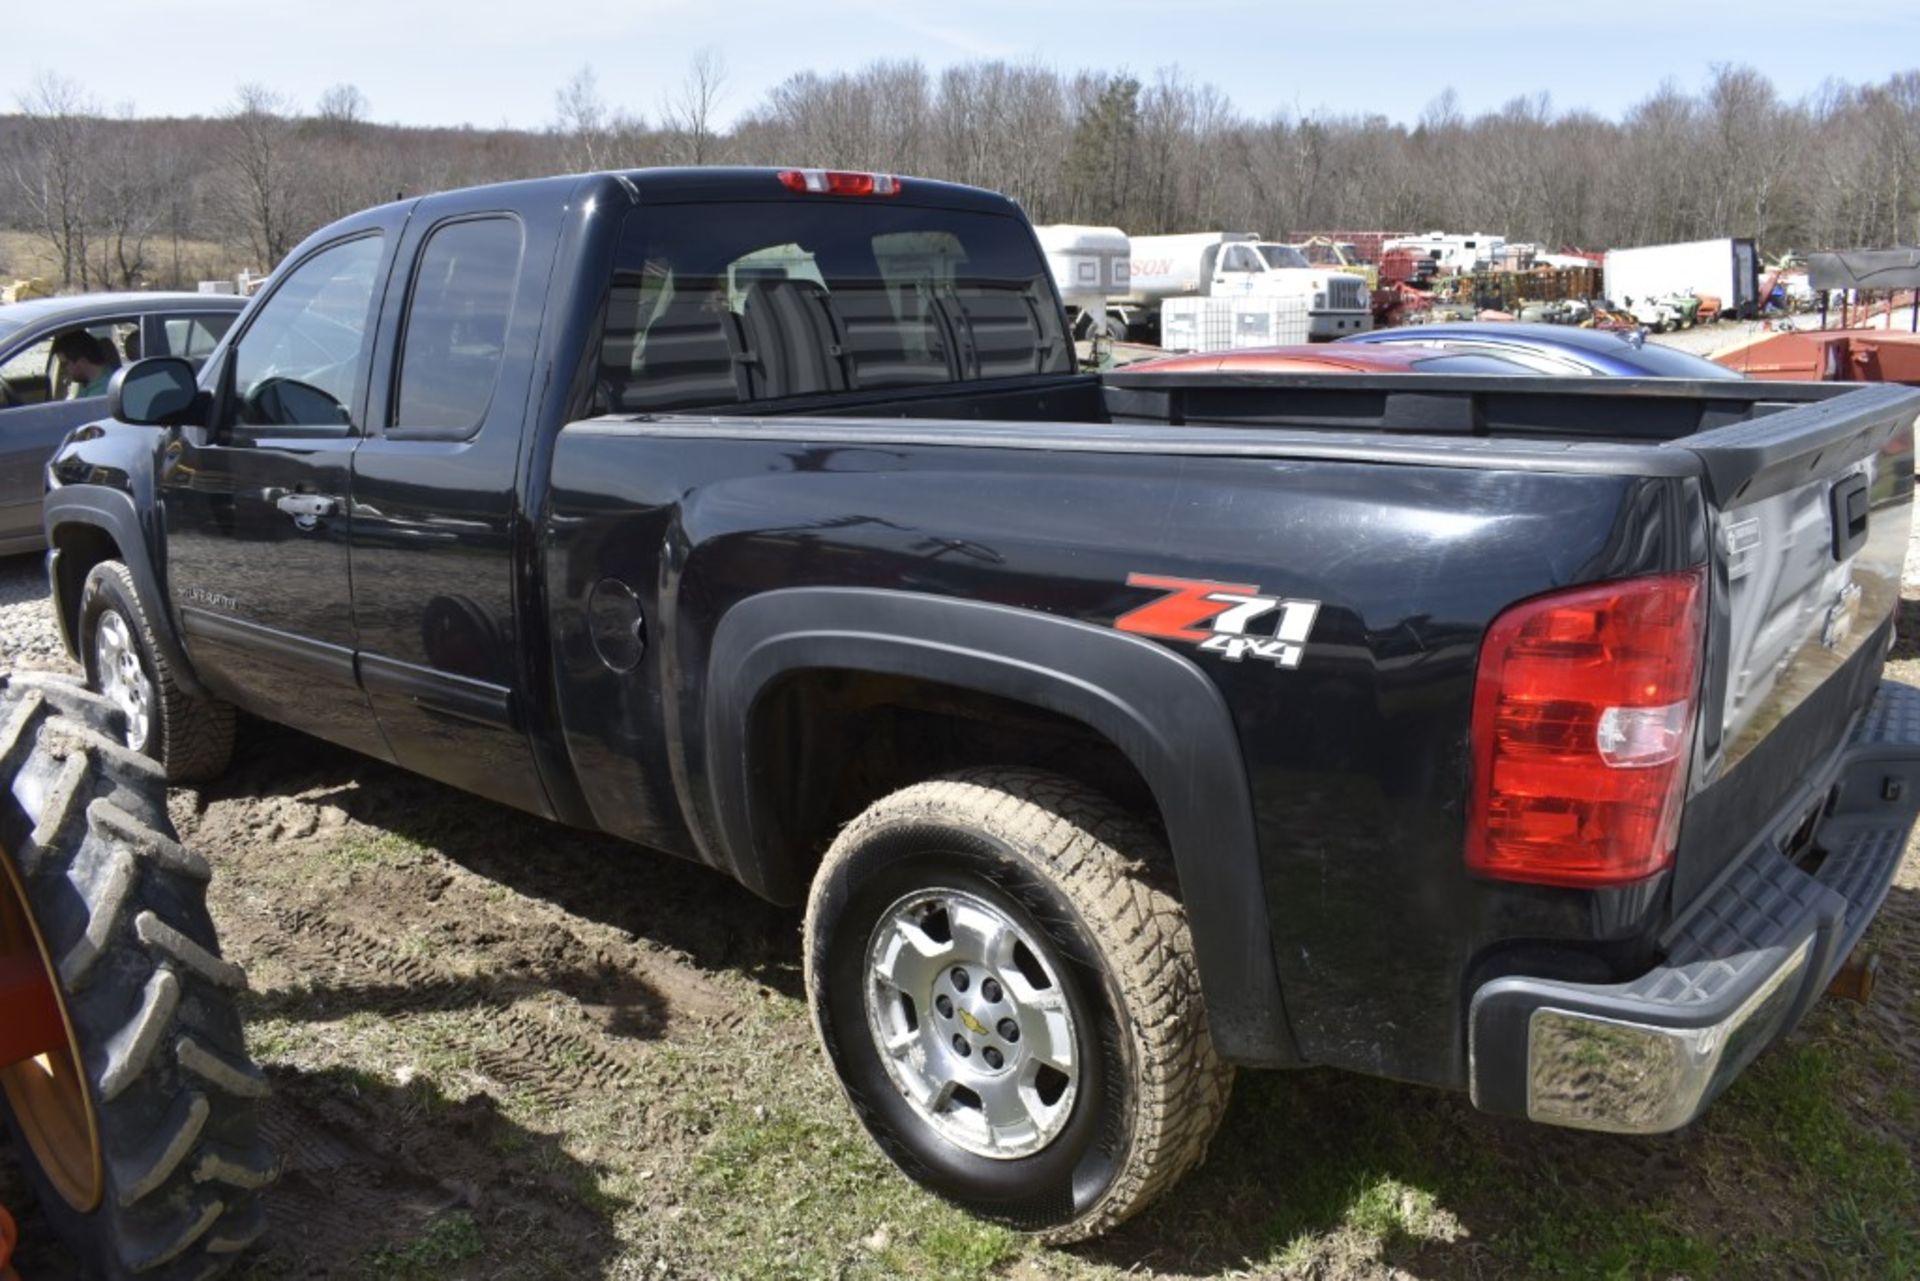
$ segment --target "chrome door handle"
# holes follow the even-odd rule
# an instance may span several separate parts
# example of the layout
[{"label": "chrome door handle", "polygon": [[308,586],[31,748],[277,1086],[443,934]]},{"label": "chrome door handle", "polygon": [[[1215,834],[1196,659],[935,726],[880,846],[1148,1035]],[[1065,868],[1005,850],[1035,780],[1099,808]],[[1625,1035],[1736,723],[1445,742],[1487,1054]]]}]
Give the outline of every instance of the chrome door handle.
[{"label": "chrome door handle", "polygon": [[275,498],[275,506],[279,510],[298,519],[313,520],[333,515],[339,510],[338,500],[332,497],[312,494],[286,493]]}]

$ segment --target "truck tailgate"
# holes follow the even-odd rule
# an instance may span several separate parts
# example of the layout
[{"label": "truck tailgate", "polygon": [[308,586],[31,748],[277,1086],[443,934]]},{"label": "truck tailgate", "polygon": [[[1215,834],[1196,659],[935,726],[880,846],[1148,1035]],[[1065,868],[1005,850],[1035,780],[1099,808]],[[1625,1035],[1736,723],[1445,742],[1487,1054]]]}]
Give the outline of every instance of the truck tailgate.
[{"label": "truck tailgate", "polygon": [[1764,829],[1783,820],[1793,828],[1825,798],[1794,795],[1842,745],[1853,723],[1872,700],[1891,635],[1908,541],[1914,478],[1914,424],[1920,391],[1875,386],[1676,440],[1669,447],[1690,450],[1702,460],[1710,522],[1713,574],[1699,746],[1675,867],[1675,904],[1684,908],[1760,838],[1785,835]]}]

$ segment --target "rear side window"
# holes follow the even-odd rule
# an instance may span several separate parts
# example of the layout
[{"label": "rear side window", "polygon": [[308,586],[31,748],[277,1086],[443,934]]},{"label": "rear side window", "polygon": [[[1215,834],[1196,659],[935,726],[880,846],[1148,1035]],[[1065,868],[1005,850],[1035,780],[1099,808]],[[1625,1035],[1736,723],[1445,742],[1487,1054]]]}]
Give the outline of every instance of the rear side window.
[{"label": "rear side window", "polygon": [[1043,262],[1024,223],[1009,216],[836,200],[641,207],[628,216],[609,296],[594,397],[593,412],[662,412],[826,393],[912,387],[1071,371],[1071,357]]},{"label": "rear side window", "polygon": [[165,348],[163,354],[188,359],[197,370],[231,326],[237,313],[211,312],[207,313],[164,317],[162,326]]},{"label": "rear side window", "polygon": [[496,217],[450,223],[431,232],[421,253],[407,312],[393,426],[394,434],[463,438],[476,432],[486,417],[502,363],[523,246],[522,226],[516,219]]}]

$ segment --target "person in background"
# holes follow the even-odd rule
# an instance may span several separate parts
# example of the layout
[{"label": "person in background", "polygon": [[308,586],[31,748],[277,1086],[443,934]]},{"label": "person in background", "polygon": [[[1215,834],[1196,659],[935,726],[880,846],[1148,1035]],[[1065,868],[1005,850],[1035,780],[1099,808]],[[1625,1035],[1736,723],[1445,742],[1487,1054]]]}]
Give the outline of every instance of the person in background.
[{"label": "person in background", "polygon": [[105,395],[110,378],[119,362],[111,346],[81,328],[61,333],[53,342],[52,353],[61,363],[61,373],[57,383],[67,385],[69,398],[84,399]]}]

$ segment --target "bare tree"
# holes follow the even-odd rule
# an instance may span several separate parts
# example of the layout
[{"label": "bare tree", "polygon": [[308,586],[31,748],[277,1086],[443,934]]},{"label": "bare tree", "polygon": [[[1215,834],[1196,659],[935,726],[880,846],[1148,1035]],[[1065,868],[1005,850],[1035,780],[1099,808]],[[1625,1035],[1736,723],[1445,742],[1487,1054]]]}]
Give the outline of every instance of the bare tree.
[{"label": "bare tree", "polygon": [[227,129],[222,152],[226,179],[218,186],[219,200],[234,230],[254,256],[256,265],[270,271],[293,245],[304,228],[296,212],[296,201],[305,191],[295,156],[296,141],[287,99],[262,85],[254,83],[241,86],[226,120]]},{"label": "bare tree", "polygon": [[600,94],[596,75],[591,66],[584,66],[557,92],[555,130],[563,140],[563,167],[573,171],[590,171],[609,167],[613,137],[613,116]]},{"label": "bare tree", "polygon": [[1727,235],[1756,235],[1765,252],[1920,240],[1920,70],[1866,84],[1830,83],[1794,101],[1749,67],[1717,67],[1693,87],[1667,83],[1617,117],[1561,109],[1537,94],[1473,116],[1444,92],[1412,122],[1322,110],[1249,119],[1210,85],[1168,69],[1148,78],[990,61],[959,64],[932,75],[913,61],[791,75],[725,126],[719,120],[729,81],[717,52],[695,57],[656,129],[607,100],[591,68],[583,68],[556,94],[556,118],[548,130],[410,128],[370,123],[365,98],[353,85],[335,85],[304,119],[273,92],[250,85],[219,120],[104,118],[78,84],[42,75],[0,124],[0,225],[30,232],[68,288],[139,282],[272,264],[313,224],[398,195],[573,169],[739,161],[836,165],[958,180],[1008,191],[1037,221],[1110,220],[1133,232],[1230,228],[1283,234],[1312,227],[1463,228],[1562,246],[1596,248]]},{"label": "bare tree", "polygon": [[668,153],[675,164],[705,165],[714,161],[719,139],[717,128],[717,110],[727,77],[724,58],[711,46],[695,53],[685,77],[678,88],[666,96],[662,104],[662,121],[669,134]]},{"label": "bare tree", "polygon": [[364,93],[355,85],[343,82],[332,86],[323,92],[316,105],[315,115],[318,122],[337,134],[344,136],[352,134],[358,126],[366,122],[370,105]]},{"label": "bare tree", "polygon": [[33,232],[45,240],[60,265],[60,286],[90,288],[92,283],[87,250],[98,106],[76,82],[44,72],[18,100],[26,128],[8,158],[8,169]]},{"label": "bare tree", "polygon": [[150,246],[164,216],[165,192],[169,179],[166,150],[158,146],[136,118],[134,105],[129,101],[118,108],[116,128],[101,131],[96,152],[91,213],[99,282],[127,289],[142,283],[150,271]]}]

